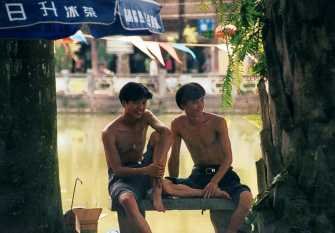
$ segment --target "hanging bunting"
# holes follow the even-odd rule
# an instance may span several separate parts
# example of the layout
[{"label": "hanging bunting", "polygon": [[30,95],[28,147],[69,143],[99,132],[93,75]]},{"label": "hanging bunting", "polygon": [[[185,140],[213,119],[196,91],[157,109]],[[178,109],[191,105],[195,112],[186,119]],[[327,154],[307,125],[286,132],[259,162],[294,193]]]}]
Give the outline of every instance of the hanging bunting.
[{"label": "hanging bunting", "polygon": [[162,48],[167,52],[170,54],[170,55],[177,63],[182,64],[182,63],[176,51],[171,45],[170,43],[162,42],[159,43],[159,44],[161,48]]},{"label": "hanging bunting", "polygon": [[88,44],[87,40],[85,36],[80,29],[76,33],[69,37],[63,38],[63,42],[68,43],[78,43],[76,42]]},{"label": "hanging bunting", "polygon": [[192,58],[196,60],[196,56],[194,52],[183,44],[179,43],[172,43],[172,46],[177,49],[190,54],[192,57]]},{"label": "hanging bunting", "polygon": [[164,67],[165,65],[165,63],[161,53],[161,48],[160,50],[159,44],[158,42],[146,41],[144,41],[145,44],[148,49],[157,59]]},{"label": "hanging bunting", "polygon": [[120,40],[132,43],[133,45],[139,49],[148,56],[152,59],[155,59],[155,57],[151,54],[142,38],[139,36],[126,36],[118,38]]}]

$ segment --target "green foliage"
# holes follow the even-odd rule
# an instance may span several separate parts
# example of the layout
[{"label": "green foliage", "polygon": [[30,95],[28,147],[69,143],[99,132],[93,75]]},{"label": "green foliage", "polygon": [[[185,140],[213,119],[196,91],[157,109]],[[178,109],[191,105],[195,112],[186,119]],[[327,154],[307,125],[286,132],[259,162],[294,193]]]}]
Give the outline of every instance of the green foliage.
[{"label": "green foliage", "polygon": [[[228,38],[233,50],[232,54],[229,54],[229,67],[233,67],[236,62],[242,62],[248,55],[252,63],[252,70],[255,75],[266,76],[266,63],[263,46],[263,40],[262,35],[265,17],[265,0],[236,0],[228,3],[222,0],[210,0],[212,4],[214,4],[218,12],[219,25],[228,25],[230,24],[236,26],[237,30],[233,35]],[[227,86],[234,82],[232,82],[236,75],[228,69],[227,76],[224,81],[223,90],[223,98],[231,98],[231,93],[226,93],[224,92],[233,90]],[[226,107],[227,103],[232,103],[232,101],[224,99],[223,103],[223,107]]]},{"label": "green foliage", "polygon": [[230,108],[232,105],[232,85],[233,85],[239,89],[240,86],[243,78],[243,66],[241,62],[237,60],[234,60],[234,57],[230,57],[229,60],[228,68],[227,69],[227,73],[223,82],[222,88],[221,105],[222,109],[224,110]]},{"label": "green foliage", "polygon": [[266,66],[267,68],[266,59],[264,52],[263,52],[259,54],[259,57],[258,62],[253,65],[253,72],[258,75],[262,77],[266,77],[267,75],[267,71]]},{"label": "green foliage", "polygon": [[[230,42],[233,46],[233,56],[236,56],[238,60],[243,61],[247,55],[254,56],[258,62],[260,57],[264,54],[263,45],[262,31],[264,23],[264,0],[238,0],[231,3],[226,3],[231,6],[227,7],[227,16],[219,23],[225,25],[230,24],[235,25],[237,29],[236,33],[232,36]],[[265,71],[260,71],[258,66],[258,70],[262,73],[265,73]],[[265,69],[265,66],[262,66],[262,69]],[[259,63],[256,61],[255,65]]]},{"label": "green foliage", "polygon": [[55,44],[55,68],[56,72],[60,72],[61,70],[66,69],[68,70],[71,69],[72,63],[71,57],[68,54],[63,44]]},{"label": "green foliage", "polygon": [[232,106],[232,85],[233,75],[232,62],[229,62],[229,63],[226,76],[225,77],[222,87],[221,104],[222,108],[225,109],[226,109]]},{"label": "green foliage", "polygon": [[244,70],[243,62],[234,60],[232,63],[232,66],[233,84],[240,92],[240,87],[243,80]]}]

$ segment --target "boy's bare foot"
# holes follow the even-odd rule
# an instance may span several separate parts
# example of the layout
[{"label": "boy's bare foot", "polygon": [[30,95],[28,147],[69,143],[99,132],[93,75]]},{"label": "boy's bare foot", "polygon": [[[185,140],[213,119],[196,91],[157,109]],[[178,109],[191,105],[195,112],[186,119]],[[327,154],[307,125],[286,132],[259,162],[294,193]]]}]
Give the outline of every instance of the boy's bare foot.
[{"label": "boy's bare foot", "polygon": [[224,191],[219,188],[217,188],[214,194],[214,197],[227,199],[231,199],[230,195],[225,191]]},{"label": "boy's bare foot", "polygon": [[154,184],[152,196],[153,200],[153,205],[154,209],[160,212],[165,212],[165,208],[162,201],[162,183],[161,179],[154,179]]}]

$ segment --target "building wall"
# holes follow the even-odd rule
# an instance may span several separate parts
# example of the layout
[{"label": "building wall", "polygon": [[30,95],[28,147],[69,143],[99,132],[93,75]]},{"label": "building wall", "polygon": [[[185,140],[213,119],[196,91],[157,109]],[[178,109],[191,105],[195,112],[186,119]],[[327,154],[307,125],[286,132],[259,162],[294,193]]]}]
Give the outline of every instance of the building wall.
[{"label": "building wall", "polygon": [[178,19],[179,17],[179,8],[180,6],[184,6],[184,14],[183,16],[187,19],[198,19],[203,18],[214,17],[215,19],[216,15],[215,9],[213,6],[209,6],[208,11],[204,11],[203,3],[202,2],[204,1],[198,0],[160,0],[156,2],[159,2],[162,6],[161,15],[163,19]]}]

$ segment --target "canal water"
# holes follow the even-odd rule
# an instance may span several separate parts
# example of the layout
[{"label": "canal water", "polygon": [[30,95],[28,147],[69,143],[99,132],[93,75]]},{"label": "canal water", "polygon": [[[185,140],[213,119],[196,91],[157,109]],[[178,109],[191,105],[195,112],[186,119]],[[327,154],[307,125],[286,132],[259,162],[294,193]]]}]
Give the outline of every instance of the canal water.
[{"label": "canal water", "polygon": [[[70,209],[74,183],[77,177],[81,179],[83,183],[77,185],[74,201],[74,207],[95,208],[99,207],[104,209],[103,210],[98,223],[98,233],[102,233],[113,232],[113,230],[118,230],[118,226],[116,213],[109,210],[110,206],[110,201],[107,189],[107,175],[106,162],[101,141],[101,131],[107,123],[114,119],[115,115],[102,114],[58,114],[58,149],[62,202],[64,212]],[[258,192],[257,187],[255,161],[259,159],[261,155],[260,148],[259,129],[242,116],[233,115],[231,116],[225,116],[228,122],[229,134],[232,146],[233,156],[233,166],[235,171],[240,175],[242,182],[249,185],[255,197]],[[168,211],[165,213],[151,212],[147,212],[146,217],[154,233],[214,233],[209,217],[208,210],[202,215],[200,211]],[[181,160],[180,175],[185,177],[190,173],[192,166],[192,161],[184,144],[182,145],[181,152]],[[158,117],[168,125],[176,115],[162,115]]]}]

